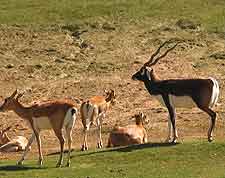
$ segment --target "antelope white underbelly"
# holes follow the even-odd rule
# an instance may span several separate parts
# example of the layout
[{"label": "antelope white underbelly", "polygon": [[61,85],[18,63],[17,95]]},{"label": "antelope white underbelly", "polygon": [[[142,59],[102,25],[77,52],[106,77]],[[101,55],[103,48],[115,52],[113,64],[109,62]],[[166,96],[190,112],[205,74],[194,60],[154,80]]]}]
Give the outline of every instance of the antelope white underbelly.
[{"label": "antelope white underbelly", "polygon": [[[196,105],[194,101],[193,101],[191,97],[187,96],[179,96],[169,95],[170,100],[171,104],[175,107],[186,108],[191,108],[196,107]],[[161,96],[159,95],[157,96],[155,96],[158,101],[164,106],[165,106],[164,102]]]}]

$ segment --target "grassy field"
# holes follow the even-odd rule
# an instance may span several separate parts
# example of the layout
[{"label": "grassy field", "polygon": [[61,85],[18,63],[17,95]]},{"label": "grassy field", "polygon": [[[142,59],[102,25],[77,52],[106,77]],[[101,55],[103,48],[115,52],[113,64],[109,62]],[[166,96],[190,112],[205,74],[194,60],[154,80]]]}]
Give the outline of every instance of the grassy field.
[{"label": "grassy field", "polygon": [[91,151],[83,153],[77,152],[73,152],[72,157],[72,166],[69,168],[54,168],[58,155],[45,157],[44,166],[40,168],[35,164],[34,160],[30,161],[26,161],[24,167],[19,167],[15,166],[15,161],[0,161],[0,178],[20,178],[37,177],[60,178],[64,177],[71,178],[103,178],[113,178],[111,177],[120,178],[144,178],[148,177],[161,178],[208,178],[224,178],[225,174],[224,170],[225,164],[225,157],[224,153],[225,147],[225,143],[216,142],[210,144],[206,142],[192,142],[190,143],[180,144],[176,145],[160,144],[155,143],[129,147],[120,148],[111,150],[106,149],[98,152]]},{"label": "grassy field", "polygon": [[201,23],[204,29],[211,31],[218,31],[220,32],[225,30],[225,0],[168,0],[135,0],[131,1],[121,0],[82,0],[78,1],[70,0],[47,0],[49,1],[41,0],[37,1],[27,0],[20,1],[14,0],[1,0],[0,11],[0,23],[5,24],[29,25],[31,24],[35,26],[38,24],[40,25],[65,24],[76,24],[88,22],[98,21],[102,19],[109,20],[110,22],[143,23],[149,27],[154,23],[173,22],[182,18],[192,19],[197,23]]}]

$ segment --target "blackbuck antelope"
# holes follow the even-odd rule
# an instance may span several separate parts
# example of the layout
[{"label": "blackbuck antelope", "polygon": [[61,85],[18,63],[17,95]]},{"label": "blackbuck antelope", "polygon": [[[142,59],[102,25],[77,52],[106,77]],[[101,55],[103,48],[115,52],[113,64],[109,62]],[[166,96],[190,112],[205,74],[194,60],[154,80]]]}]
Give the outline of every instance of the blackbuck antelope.
[{"label": "blackbuck antelope", "polygon": [[10,138],[7,133],[11,128],[12,127],[7,127],[7,128],[0,131],[0,152],[11,152],[24,151],[26,146],[28,142],[28,141],[25,137],[21,136],[17,136],[13,138]]},{"label": "blackbuck antelope", "polygon": [[29,149],[29,148],[36,137],[38,147],[39,155],[39,164],[41,165],[43,164],[43,160],[41,144],[40,135],[40,131],[46,129],[52,129],[57,137],[60,143],[60,156],[58,162],[56,166],[59,167],[62,165],[63,157],[64,146],[63,127],[66,131],[66,135],[68,139],[68,157],[67,166],[70,166],[70,157],[72,138],[71,136],[73,127],[76,119],[77,110],[75,106],[72,102],[62,100],[62,101],[57,100],[53,101],[45,102],[33,105],[28,107],[24,107],[18,100],[23,94],[17,94],[17,89],[10,97],[5,98],[4,102],[0,107],[0,111],[8,111],[12,110],[19,116],[28,122],[29,126],[33,129],[33,134],[29,140],[24,153],[21,158],[18,162],[18,164],[22,164]]},{"label": "blackbuck antelope", "polygon": [[163,105],[167,107],[169,114],[169,118],[168,122],[169,132],[167,140],[171,142],[171,124],[172,122],[173,134],[172,142],[176,142],[177,138],[178,138],[175,121],[176,116],[175,107],[179,107],[188,108],[197,107],[208,114],[211,118],[211,123],[208,132],[208,140],[210,143],[213,139],[212,134],[215,126],[216,117],[216,113],[211,109],[216,103],[218,99],[219,95],[219,87],[218,83],[214,78],[200,79],[195,79],[191,78],[185,79],[180,79],[160,80],[155,74],[153,69],[149,67],[154,65],[162,58],[166,56],[168,52],[172,50],[176,47],[178,43],[172,47],[168,49],[165,53],[160,56],[155,58],[160,51],[161,48],[166,44],[171,43],[171,41],[167,41],[163,43],[151,57],[148,62],[145,63],[138,72],[135,73],[132,77],[133,80],[138,80],[143,82],[150,95],[154,95]]},{"label": "blackbuck antelope", "polygon": [[93,124],[96,123],[98,128],[98,135],[97,146],[98,148],[102,148],[103,147],[101,133],[102,122],[105,117],[107,111],[110,107],[110,106],[115,104],[116,102],[116,98],[114,89],[109,91],[105,91],[106,95],[107,96],[95,96],[86,101],[82,103],[80,110],[81,114],[81,117],[84,129],[84,137],[83,144],[81,150],[83,151],[88,150],[87,139],[87,132],[90,128],[91,125],[95,125]]},{"label": "blackbuck antelope", "polygon": [[144,113],[138,113],[140,114],[135,114],[134,119],[135,117],[136,124],[129,125],[124,127],[116,126],[112,131],[109,136],[108,142],[108,146],[107,147],[126,146],[126,145],[139,144],[147,143],[147,133],[144,127],[145,124],[149,122],[148,121],[146,118],[146,115],[142,114]]}]

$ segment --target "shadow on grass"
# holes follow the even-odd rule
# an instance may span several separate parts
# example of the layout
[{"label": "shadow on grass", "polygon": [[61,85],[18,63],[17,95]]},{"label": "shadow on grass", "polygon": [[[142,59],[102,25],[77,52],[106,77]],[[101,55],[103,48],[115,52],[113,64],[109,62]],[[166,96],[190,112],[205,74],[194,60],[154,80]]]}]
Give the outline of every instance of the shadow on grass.
[{"label": "shadow on grass", "polygon": [[[136,150],[144,149],[146,148],[163,147],[167,147],[174,146],[180,143],[147,143],[145,144],[141,144],[125,146],[121,147],[107,148],[103,150],[93,151],[82,152],[78,150],[72,149],[71,148],[71,152],[77,151],[76,152],[79,154],[73,155],[72,154],[71,158],[78,156],[84,156],[89,155],[102,153],[109,152],[130,152]],[[55,153],[51,153],[47,154],[47,156],[56,155],[60,154],[60,152],[53,152]],[[68,150],[65,150],[64,153],[68,153]]]},{"label": "shadow on grass", "polygon": [[86,152],[83,152],[79,154],[77,154],[73,156],[70,157],[72,158],[78,156],[85,156],[95,154],[110,152],[131,152],[135,150],[138,150],[148,148],[163,147],[167,147],[174,146],[180,143],[145,143],[147,144],[142,144],[132,145],[121,147],[108,148],[104,150],[90,152],[84,153]]},{"label": "shadow on grass", "polygon": [[46,169],[43,167],[37,167],[27,166],[13,165],[6,165],[4,166],[0,166],[0,171],[23,171],[27,170],[42,169]]},{"label": "shadow on grass", "polygon": [[[60,152],[55,152],[47,154],[47,156],[56,155],[60,154]],[[64,150],[64,154],[69,152],[68,151],[68,150]],[[71,149],[71,154],[74,150],[75,152],[75,149]]]}]

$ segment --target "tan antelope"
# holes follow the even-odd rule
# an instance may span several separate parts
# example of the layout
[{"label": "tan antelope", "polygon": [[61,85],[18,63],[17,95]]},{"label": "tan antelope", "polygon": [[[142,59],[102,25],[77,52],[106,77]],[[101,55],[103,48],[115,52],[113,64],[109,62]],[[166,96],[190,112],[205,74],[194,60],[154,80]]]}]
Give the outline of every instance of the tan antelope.
[{"label": "tan antelope", "polygon": [[88,150],[87,139],[87,131],[89,131],[91,125],[94,125],[95,121],[96,122],[98,129],[98,135],[97,146],[98,148],[102,148],[103,144],[102,143],[101,132],[102,122],[105,117],[106,113],[110,106],[115,104],[116,100],[115,91],[113,90],[109,90],[111,91],[105,91],[106,95],[107,96],[95,96],[86,101],[82,103],[80,110],[81,114],[81,117],[84,129],[84,135],[83,144],[81,150],[83,151]]},{"label": "tan antelope", "polygon": [[0,131],[0,152],[11,152],[24,151],[26,146],[28,142],[28,141],[25,137],[21,136],[17,136],[13,138],[10,138],[7,133],[11,128],[11,127],[12,126],[8,127],[7,128]]},{"label": "tan antelope", "polygon": [[63,161],[64,141],[63,132],[64,127],[66,131],[66,135],[68,139],[68,157],[67,166],[70,166],[70,156],[72,140],[71,136],[74,125],[76,118],[77,109],[73,103],[68,101],[62,100],[57,100],[40,103],[27,107],[23,106],[18,100],[23,94],[17,94],[17,90],[9,97],[5,98],[4,103],[0,107],[0,111],[14,111],[17,115],[26,120],[33,131],[33,133],[20,160],[19,159],[18,164],[22,164],[25,158],[25,157],[29,150],[29,148],[36,137],[38,147],[39,155],[39,164],[41,165],[43,164],[42,147],[41,149],[40,130],[51,129],[52,128],[60,143],[60,156],[58,162],[56,166],[59,167],[61,166]]},{"label": "tan antelope", "polygon": [[134,124],[123,127],[118,126],[113,129],[109,136],[108,142],[108,146],[107,147],[126,146],[126,145],[139,144],[147,143],[147,133],[144,127],[145,124],[149,122],[148,121],[146,118],[146,115],[142,114],[144,113],[138,113],[140,114],[135,114],[134,119],[135,117],[136,124]]},{"label": "tan antelope", "polygon": [[[171,139],[171,131],[173,131],[173,135],[172,142],[176,142],[178,137],[175,123],[176,115],[175,108],[178,107],[188,108],[197,107],[208,114],[211,118],[211,123],[208,132],[208,140],[210,143],[213,139],[212,135],[215,125],[216,117],[216,113],[211,109],[217,102],[219,95],[219,86],[217,81],[213,78],[202,79],[198,78],[196,79],[192,78],[184,79],[179,79],[161,80],[155,75],[154,70],[150,67],[156,64],[159,60],[167,55],[169,51],[173,50],[177,45],[178,43],[173,46],[167,50],[164,54],[156,58],[155,58],[160,51],[161,48],[165,45],[173,41],[167,41],[163,43],[151,57],[148,62],[145,63],[138,72],[135,73],[132,77],[133,80],[138,80],[143,82],[150,95],[156,96],[156,97],[163,105],[167,107],[169,113],[169,117],[168,122],[169,132],[167,140],[170,141]],[[171,122],[172,124],[172,130],[171,130]]]}]

